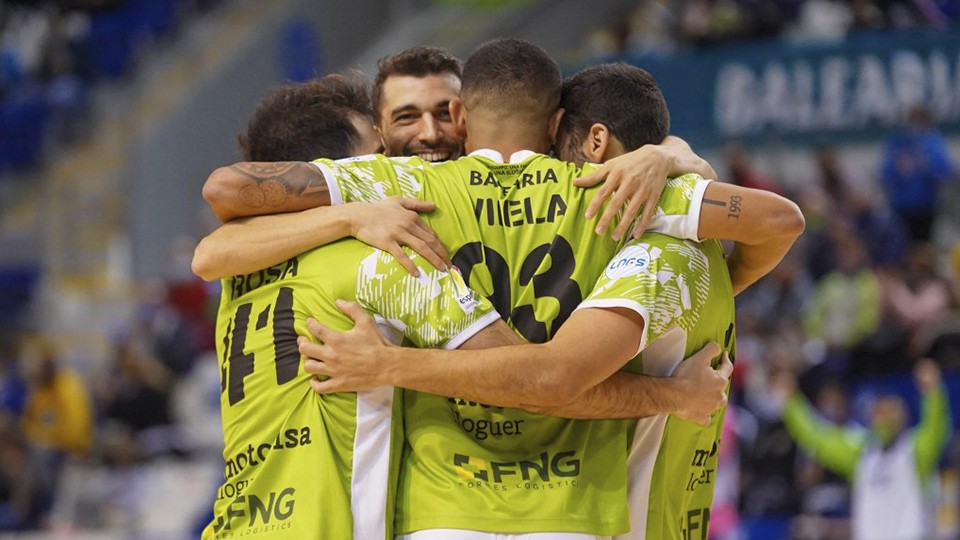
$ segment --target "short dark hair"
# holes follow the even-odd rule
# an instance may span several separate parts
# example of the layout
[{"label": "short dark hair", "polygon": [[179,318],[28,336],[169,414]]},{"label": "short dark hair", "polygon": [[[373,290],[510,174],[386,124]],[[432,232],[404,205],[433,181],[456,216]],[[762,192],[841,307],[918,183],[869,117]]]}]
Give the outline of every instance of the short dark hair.
[{"label": "short dark hair", "polygon": [[527,41],[515,39],[497,39],[482,44],[475,50],[464,64],[461,93],[464,103],[469,107],[479,104],[492,108],[508,110],[523,110],[551,114],[559,105],[562,80],[559,65],[548,53],[538,46]]},{"label": "short dark hair", "polygon": [[459,79],[462,74],[462,62],[446,50],[440,48],[427,46],[418,46],[404,50],[399,53],[381,58],[378,62],[377,73],[372,86],[372,98],[375,120],[379,122],[383,87],[387,78],[391,76],[411,76],[420,78],[434,75],[453,74]]},{"label": "short dark hair", "polygon": [[588,67],[564,81],[560,106],[565,109],[558,132],[558,141],[566,141],[567,147],[580,145],[594,123],[601,123],[622,143],[627,151],[634,150],[646,144],[658,144],[669,134],[670,120],[667,105],[654,77],[642,68],[622,63],[612,63]]},{"label": "short dark hair", "polygon": [[241,153],[245,161],[308,161],[321,157],[336,159],[351,157],[361,138],[351,120],[354,116],[372,122],[371,103],[366,80],[360,72],[350,72],[346,74],[333,74],[301,83],[283,85],[267,94],[258,104],[245,132],[237,136]]}]

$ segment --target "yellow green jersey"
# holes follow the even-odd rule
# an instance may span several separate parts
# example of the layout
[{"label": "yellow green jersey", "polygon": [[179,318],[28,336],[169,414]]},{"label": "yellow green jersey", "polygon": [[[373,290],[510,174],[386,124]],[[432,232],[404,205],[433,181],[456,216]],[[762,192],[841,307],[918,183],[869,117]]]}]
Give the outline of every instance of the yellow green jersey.
[{"label": "yellow green jersey", "polygon": [[[482,151],[449,163],[431,164],[417,158],[364,157],[338,161],[320,160],[316,163],[325,176],[334,202],[371,201],[394,195],[414,196],[438,204],[432,223],[470,286],[486,297],[517,332],[528,341],[546,342],[584,299],[620,245],[614,239],[594,234],[597,218],[587,220],[583,213],[597,190],[574,187],[572,180],[595,170],[595,165],[578,166],[531,152],[517,152],[506,164],[497,152]],[[450,528],[506,533],[564,531],[603,535],[619,534],[628,530],[626,471],[628,426],[618,421],[577,421],[414,392],[404,392],[404,425],[406,437],[397,506],[397,532]],[[669,181],[657,213],[657,227],[690,238],[696,238],[699,204],[706,182],[692,175]],[[468,242],[460,235],[448,243],[447,228],[478,227],[478,235]]]},{"label": "yellow green jersey", "polygon": [[[656,376],[670,376],[682,361],[712,340],[734,354],[734,303],[731,283],[721,244],[715,240],[699,243],[655,233],[648,233],[625,246],[607,266],[591,293],[578,309],[626,308],[637,312],[645,322],[638,355],[625,366],[624,370]],[[706,538],[712,503],[723,417],[722,412],[714,415],[707,428],[668,414],[626,421],[629,426],[629,501],[631,529],[624,539],[673,539]]]},{"label": "yellow green jersey", "polygon": [[420,277],[411,276],[392,256],[351,239],[308,251],[283,263],[251,274],[224,279],[216,331],[221,380],[221,408],[224,437],[224,481],[217,492],[213,519],[203,532],[203,538],[379,539],[392,538],[392,517],[401,427],[394,421],[394,388],[379,388],[364,392],[318,395],[308,383],[312,376],[303,371],[297,343],[298,335],[307,337],[306,320],[311,316],[332,329],[347,330],[353,322],[333,304],[338,299],[353,299],[374,315],[380,329],[394,342],[404,339],[419,347],[455,347],[499,317],[487,300],[470,291],[455,271],[440,272],[414,256],[421,269]]}]

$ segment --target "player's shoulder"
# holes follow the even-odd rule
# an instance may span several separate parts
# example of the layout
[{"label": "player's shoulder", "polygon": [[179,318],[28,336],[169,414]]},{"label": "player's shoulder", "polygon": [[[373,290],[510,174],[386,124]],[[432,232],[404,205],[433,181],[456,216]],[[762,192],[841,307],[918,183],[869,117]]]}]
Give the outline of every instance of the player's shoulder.
[{"label": "player's shoulder", "polygon": [[566,161],[554,156],[539,155],[539,159],[532,164],[539,168],[553,170],[559,175],[570,178],[575,178],[587,175],[595,171],[601,167],[601,164],[586,162],[579,164],[574,162]]},{"label": "player's shoulder", "polygon": [[[619,260],[623,264],[639,265],[644,268],[654,269],[665,264],[673,266],[682,261],[692,258],[702,259],[706,253],[705,245],[691,240],[681,239],[658,232],[646,232],[639,238],[625,244],[614,258],[614,262]],[[689,265],[678,265],[686,269]]]},{"label": "player's shoulder", "polygon": [[412,169],[421,169],[429,167],[432,164],[416,156],[405,156],[389,157],[382,154],[365,154],[367,155],[354,156],[340,159],[318,158],[313,163],[331,166],[346,167],[373,167],[377,166],[388,167]]}]

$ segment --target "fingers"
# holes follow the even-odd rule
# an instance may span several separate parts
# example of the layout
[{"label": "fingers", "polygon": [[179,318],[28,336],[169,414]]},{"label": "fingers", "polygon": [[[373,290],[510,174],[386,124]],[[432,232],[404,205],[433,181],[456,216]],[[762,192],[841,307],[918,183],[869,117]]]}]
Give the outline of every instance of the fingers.
[{"label": "fingers", "polygon": [[690,360],[695,360],[703,362],[712,363],[713,359],[720,355],[722,351],[720,345],[714,341],[710,341],[702,348],[691,356]]},{"label": "fingers", "polygon": [[373,322],[372,317],[356,302],[339,299],[336,302],[336,306],[353,320],[356,326]]},{"label": "fingers", "polygon": [[337,385],[336,379],[331,379],[321,380],[314,378],[310,380],[311,387],[317,394],[328,394],[340,391]]},{"label": "fingers", "polygon": [[[603,213],[598,223],[597,230],[597,234],[602,234],[608,228],[622,208],[629,195],[629,190],[622,187],[614,192],[607,203]],[[614,182],[609,182],[605,185],[610,185]]]},{"label": "fingers", "polygon": [[417,278],[420,274],[420,270],[412,260],[403,249],[400,244],[394,244],[393,246],[385,250],[393,256],[403,266],[405,270],[413,276]]},{"label": "fingers", "polygon": [[634,237],[639,238],[649,226],[652,220],[656,210],[657,201],[655,198],[653,201],[648,200],[643,203],[643,211],[640,219],[634,231]]},{"label": "fingers", "polygon": [[330,349],[326,347],[323,343],[315,343],[304,337],[300,337],[298,340],[298,349],[302,357],[306,358],[305,362],[312,359],[313,360],[328,358],[330,354]]},{"label": "fingers", "polygon": [[417,212],[430,212],[436,208],[436,204],[432,202],[408,197],[399,197],[398,201],[401,207]]},{"label": "fingers", "polygon": [[717,373],[725,380],[728,380],[732,376],[734,367],[733,363],[731,361],[727,352],[724,352],[721,357],[721,362],[717,369]]},{"label": "fingers", "polygon": [[[632,197],[629,201],[620,222],[615,230],[613,234],[613,238],[618,240],[626,235],[629,227],[630,227],[644,202],[641,197]],[[634,238],[639,238],[646,226],[643,222],[639,222],[633,234]]]},{"label": "fingers", "polygon": [[[307,319],[307,329],[311,334],[322,342],[327,341],[333,331],[312,317]],[[299,342],[308,342],[310,340],[298,339]]]},{"label": "fingers", "polygon": [[[606,200],[614,191],[616,187],[610,182],[605,182],[597,192],[589,204],[586,211],[585,216],[588,219],[593,218],[599,211]],[[592,175],[601,175],[604,179],[607,174],[607,169],[601,169]],[[598,226],[597,232],[599,235],[603,233]]]},{"label": "fingers", "polygon": [[602,167],[601,168],[589,174],[574,179],[574,185],[580,187],[591,187],[603,181],[607,173],[606,168]]},{"label": "fingers", "polygon": [[329,377],[331,374],[326,363],[312,358],[307,358],[303,363],[304,371],[313,375]]},{"label": "fingers", "polygon": [[416,238],[420,243],[421,249],[411,245],[409,246],[425,258],[435,267],[442,270],[447,268],[452,264],[449,253],[434,231],[424,223],[418,219],[416,225],[411,231],[412,238]]}]

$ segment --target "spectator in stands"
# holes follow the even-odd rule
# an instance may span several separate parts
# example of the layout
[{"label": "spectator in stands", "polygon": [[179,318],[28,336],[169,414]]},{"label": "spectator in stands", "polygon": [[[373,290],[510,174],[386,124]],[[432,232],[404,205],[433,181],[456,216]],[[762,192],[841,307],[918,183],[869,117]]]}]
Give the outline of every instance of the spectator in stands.
[{"label": "spectator in stands", "polygon": [[922,244],[914,247],[904,266],[892,267],[877,272],[881,284],[884,306],[897,325],[906,331],[910,354],[916,357],[928,352],[921,349],[925,330],[934,326],[938,320],[946,316],[952,303],[952,296],[949,283],[935,272],[936,254],[930,245]]},{"label": "spectator in stands", "polygon": [[931,116],[924,107],[919,106],[910,110],[902,127],[891,134],[886,141],[882,160],[881,177],[884,189],[891,207],[905,223],[914,241],[926,242],[930,240],[937,207],[937,197],[943,182],[953,177],[955,170],[944,136],[935,129]]},{"label": "spectator in stands", "polygon": [[[819,536],[824,540],[841,540],[849,537],[850,493],[846,479],[834,472],[825,468],[806,454],[799,456],[796,472],[798,486],[802,494],[802,518],[797,520],[795,534],[799,537],[818,536],[814,531],[823,531]],[[849,400],[845,388],[837,380],[828,380],[814,390],[815,394],[814,403],[817,414],[833,425],[845,427],[856,427],[850,416]]]},{"label": "spectator in stands", "polygon": [[847,478],[852,483],[852,530],[855,539],[864,540],[930,538],[935,520],[929,492],[940,456],[949,440],[951,423],[947,397],[938,365],[925,358],[916,364],[914,372],[916,383],[923,397],[919,424],[915,429],[907,430],[908,410],[900,396],[888,395],[879,397],[872,405],[870,430],[856,430],[839,427],[817,417],[809,403],[796,389],[796,381],[783,376],[779,382],[781,390],[787,398],[783,421],[796,442],[827,468]]},{"label": "spectator in stands", "polygon": [[[116,436],[111,439],[111,450],[124,449],[123,455],[129,455],[134,449],[137,458],[144,459],[179,450],[177,432],[172,423],[170,411],[170,392],[173,375],[168,367],[151,353],[148,337],[134,334],[118,344],[115,350],[115,369],[100,386],[98,395],[107,418],[114,423]],[[123,462],[138,460],[125,458],[118,461]]]},{"label": "spectator in stands", "polygon": [[31,454],[22,434],[15,423],[0,419],[0,532],[23,530],[37,528],[40,524],[43,512],[49,508],[52,491],[49,477]]},{"label": "spectator in stands", "polygon": [[202,344],[196,327],[192,325],[183,309],[189,312],[197,305],[190,291],[178,291],[165,282],[157,281],[148,285],[131,333],[143,341],[142,346],[147,354],[160,361],[167,371],[175,377],[182,377],[192,369]]},{"label": "spectator in stands", "polygon": [[7,471],[14,474],[16,488],[19,493],[13,503],[20,509],[23,528],[35,528],[41,525],[50,509],[63,466],[67,459],[83,459],[90,452],[93,436],[93,417],[91,400],[84,382],[73,369],[63,364],[51,344],[39,338],[24,338],[21,344],[20,363],[28,384],[27,400],[20,420],[25,446],[17,442],[16,436],[4,447]]},{"label": "spectator in stands", "polygon": [[836,264],[829,237],[832,230],[839,226],[837,220],[842,220],[852,225],[867,247],[872,264],[879,267],[901,264],[909,246],[909,235],[899,217],[890,210],[881,197],[854,189],[848,172],[842,167],[835,148],[828,146],[817,148],[815,156],[818,176],[816,185],[804,189],[805,211],[817,215],[811,220],[815,225],[808,228],[810,247],[810,264],[815,275],[820,278],[828,269]]},{"label": "spectator in stands", "polygon": [[63,365],[51,344],[38,339],[32,339],[25,344],[21,358],[21,365],[29,384],[28,396],[22,418],[22,425],[28,441],[33,447],[50,452],[52,461],[59,462],[61,458],[68,455],[78,458],[86,457],[91,447],[93,425],[92,404],[84,382],[72,368]]},{"label": "spectator in stands", "polygon": [[827,373],[842,374],[848,368],[851,350],[873,334],[879,327],[881,310],[879,282],[869,263],[866,250],[862,242],[851,228],[841,226],[831,232],[838,264],[837,268],[818,281],[805,309],[804,325],[808,338],[822,343],[826,350],[823,359],[823,368]]},{"label": "spectator in stands", "polygon": [[775,269],[762,279],[738,296],[737,316],[738,322],[738,334],[745,329],[753,329],[762,334],[769,335],[777,330],[781,325],[799,321],[806,301],[813,293],[814,281],[802,262],[802,251],[794,248]]}]

